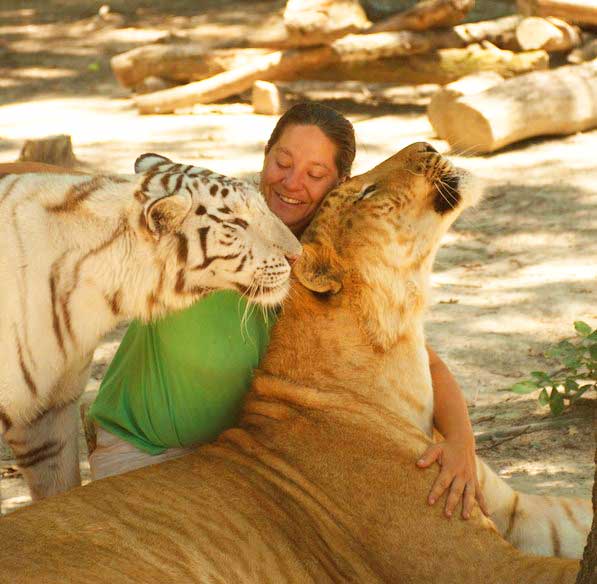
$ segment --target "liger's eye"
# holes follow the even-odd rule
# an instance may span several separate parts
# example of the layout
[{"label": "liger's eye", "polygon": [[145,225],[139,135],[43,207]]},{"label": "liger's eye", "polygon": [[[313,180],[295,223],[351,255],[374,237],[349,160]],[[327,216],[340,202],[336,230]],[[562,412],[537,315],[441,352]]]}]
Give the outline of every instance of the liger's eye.
[{"label": "liger's eye", "polygon": [[377,189],[377,184],[371,184],[366,187],[360,194],[357,199],[357,201],[360,201],[369,198]]}]

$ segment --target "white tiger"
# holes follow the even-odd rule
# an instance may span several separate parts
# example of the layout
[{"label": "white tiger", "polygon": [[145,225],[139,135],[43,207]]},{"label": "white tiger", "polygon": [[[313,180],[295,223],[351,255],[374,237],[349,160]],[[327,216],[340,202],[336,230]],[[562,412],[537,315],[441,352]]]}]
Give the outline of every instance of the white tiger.
[{"label": "white tiger", "polygon": [[0,281],[0,343],[3,351],[0,366],[0,427],[35,500],[79,485],[76,403],[88,379],[93,352],[103,335],[128,318],[152,319],[187,306],[216,289],[235,289],[264,305],[275,305],[285,297],[289,284],[290,266],[288,260],[301,254],[300,244],[285,225],[271,213],[257,190],[244,182],[188,165],[177,164],[156,154],[145,154],[135,161],[136,175],[92,176],[57,174],[0,174]]}]

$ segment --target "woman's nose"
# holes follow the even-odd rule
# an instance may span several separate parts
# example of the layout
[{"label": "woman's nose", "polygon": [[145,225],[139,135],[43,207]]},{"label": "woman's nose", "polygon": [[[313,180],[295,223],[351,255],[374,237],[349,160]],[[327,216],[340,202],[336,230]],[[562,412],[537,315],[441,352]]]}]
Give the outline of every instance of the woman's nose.
[{"label": "woman's nose", "polygon": [[284,178],[283,183],[286,188],[290,190],[298,190],[301,186],[302,183],[301,178],[301,174],[295,170],[291,170],[286,174]]}]

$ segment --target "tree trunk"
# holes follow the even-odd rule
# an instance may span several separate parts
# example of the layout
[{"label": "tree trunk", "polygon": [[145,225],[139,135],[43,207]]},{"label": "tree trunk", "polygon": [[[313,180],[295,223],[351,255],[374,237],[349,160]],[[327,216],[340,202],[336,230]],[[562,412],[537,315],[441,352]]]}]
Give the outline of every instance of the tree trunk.
[{"label": "tree trunk", "polygon": [[542,49],[548,52],[569,51],[581,44],[581,34],[579,28],[555,17],[528,17],[523,19],[516,29],[516,37],[520,47],[524,50]]},{"label": "tree trunk", "polygon": [[423,0],[408,10],[394,15],[373,25],[368,32],[374,33],[379,32],[405,30],[421,31],[433,28],[446,27],[452,26],[462,21],[464,17],[474,6],[476,0]]},{"label": "tree trunk", "polygon": [[526,16],[552,16],[560,18],[566,21],[581,25],[597,26],[597,2],[594,0],[517,0],[517,5],[520,13]]},{"label": "tree trunk", "polygon": [[532,71],[546,69],[549,64],[549,56],[543,51],[534,51],[518,53],[498,50],[494,47],[485,49],[475,44],[463,49],[447,49],[428,54],[398,58],[388,58],[364,62],[340,62],[328,67],[315,70],[305,70],[300,75],[304,79],[331,81],[350,80],[372,83],[417,84],[431,83],[444,85],[465,76],[483,71],[494,71],[505,77],[511,77]]},{"label": "tree trunk", "polygon": [[581,568],[575,584],[594,584],[597,580],[597,448],[595,454],[595,474],[592,499],[593,503],[593,510],[594,514],[591,532],[588,537],[587,542],[581,562]]},{"label": "tree trunk", "polygon": [[537,136],[550,135],[565,135],[597,127],[597,59],[588,63],[563,67],[549,71],[536,72],[505,81],[481,93],[459,98],[443,110],[444,122],[437,127],[444,128],[441,138],[447,140],[452,147],[466,152],[481,153],[491,152],[518,141]]},{"label": "tree trunk", "polygon": [[311,46],[321,44],[327,44],[338,38],[350,33],[360,32],[370,26],[370,22],[358,0],[288,0],[284,13],[284,22],[288,35],[288,42],[295,46]]},{"label": "tree trunk", "polygon": [[250,64],[224,72],[200,81],[146,95],[136,97],[135,102],[141,114],[158,114],[171,113],[177,109],[190,106],[199,103],[207,103],[214,102],[250,89],[255,81],[262,80],[272,80],[287,76],[296,76],[299,71],[332,62],[337,58],[333,50],[329,46],[300,50],[291,49],[287,51],[270,53],[256,58]]}]

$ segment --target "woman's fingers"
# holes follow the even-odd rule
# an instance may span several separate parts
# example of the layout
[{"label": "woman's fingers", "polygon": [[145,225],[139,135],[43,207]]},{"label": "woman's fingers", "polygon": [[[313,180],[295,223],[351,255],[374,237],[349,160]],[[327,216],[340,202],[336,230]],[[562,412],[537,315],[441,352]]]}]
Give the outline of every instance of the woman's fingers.
[{"label": "woman's fingers", "polygon": [[420,458],[417,462],[417,466],[424,468],[428,467],[440,458],[442,453],[442,446],[439,444],[435,444],[428,448],[425,452]]},{"label": "woman's fingers", "polygon": [[462,479],[458,477],[455,477],[451,484],[449,493],[446,502],[445,509],[445,513],[447,517],[451,517],[454,510],[460,501],[463,496],[463,492],[465,491],[466,482]]},{"label": "woman's fingers", "polygon": [[453,481],[454,475],[445,471],[441,471],[439,475],[434,483],[429,495],[428,500],[429,504],[433,505],[444,492],[449,488]]},{"label": "woman's fingers", "polygon": [[469,519],[473,509],[475,501],[475,492],[476,494],[475,483],[472,481],[470,481],[465,484],[463,497],[462,510],[462,517],[465,519]]}]

